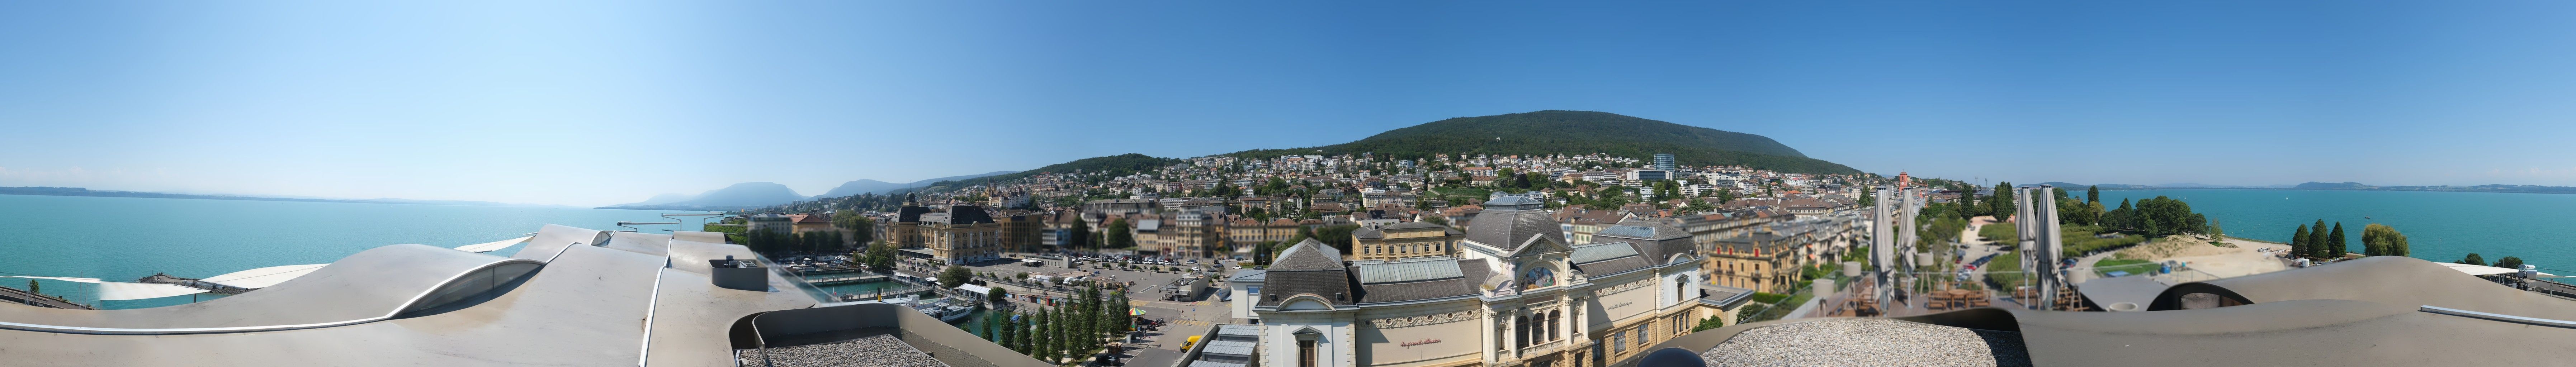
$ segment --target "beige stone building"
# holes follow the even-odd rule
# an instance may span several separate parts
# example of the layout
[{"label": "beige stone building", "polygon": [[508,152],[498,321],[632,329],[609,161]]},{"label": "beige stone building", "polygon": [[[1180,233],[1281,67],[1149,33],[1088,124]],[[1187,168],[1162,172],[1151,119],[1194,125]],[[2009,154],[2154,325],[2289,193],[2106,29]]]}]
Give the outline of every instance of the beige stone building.
[{"label": "beige stone building", "polygon": [[1682,335],[1710,310],[1697,277],[1698,261],[1688,234],[1672,226],[1643,221],[1602,230],[1601,243],[1567,245],[1562,230],[1537,200],[1513,197],[1490,201],[1456,247],[1459,255],[1348,262],[1331,246],[1309,240],[1285,250],[1255,285],[1245,285],[1250,310],[1261,318],[1261,366],[1514,366],[1583,367],[1632,363],[1648,346]]},{"label": "beige stone building", "polygon": [[1439,256],[1456,256],[1456,242],[1464,237],[1461,232],[1441,225],[1419,222],[1402,222],[1390,224],[1364,227],[1354,231],[1352,252],[1345,254],[1345,260],[1390,260]]},{"label": "beige stone building", "polygon": [[1001,259],[1006,241],[1005,228],[982,207],[977,206],[957,205],[943,212],[931,212],[929,208],[908,206],[899,211],[900,222],[894,223],[889,240],[900,248],[928,255],[935,263],[960,264]]}]

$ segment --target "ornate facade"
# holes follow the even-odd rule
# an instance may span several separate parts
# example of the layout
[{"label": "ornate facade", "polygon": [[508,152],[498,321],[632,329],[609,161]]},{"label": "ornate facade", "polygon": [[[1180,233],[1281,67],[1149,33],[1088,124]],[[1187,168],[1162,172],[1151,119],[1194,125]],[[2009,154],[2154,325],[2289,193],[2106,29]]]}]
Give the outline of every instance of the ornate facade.
[{"label": "ornate facade", "polygon": [[1311,240],[1286,249],[1261,278],[1262,291],[1248,300],[1263,324],[1263,366],[1604,366],[1636,358],[1645,346],[1685,334],[1702,313],[1697,257],[1688,234],[1662,222],[1633,221],[1602,230],[1597,243],[1567,244],[1558,225],[1536,199],[1504,198],[1489,202],[1451,256],[1344,261],[1338,250]]}]

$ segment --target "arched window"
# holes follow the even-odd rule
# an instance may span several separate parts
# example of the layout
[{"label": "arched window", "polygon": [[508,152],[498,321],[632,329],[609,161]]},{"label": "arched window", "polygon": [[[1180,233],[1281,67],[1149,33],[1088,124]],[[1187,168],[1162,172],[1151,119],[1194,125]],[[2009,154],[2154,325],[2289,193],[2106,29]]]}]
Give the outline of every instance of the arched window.
[{"label": "arched window", "polygon": [[1556,339],[1566,339],[1566,311],[1548,311],[1548,341],[1556,341]]},{"label": "arched window", "polygon": [[1680,302],[1686,301],[1692,298],[1696,295],[1689,291],[1689,281],[1690,277],[1687,275],[1674,278],[1675,290],[1675,301]]},{"label": "arched window", "polygon": [[1555,285],[1556,281],[1553,270],[1545,266],[1535,266],[1532,270],[1525,272],[1522,281],[1522,290],[1546,287]]}]

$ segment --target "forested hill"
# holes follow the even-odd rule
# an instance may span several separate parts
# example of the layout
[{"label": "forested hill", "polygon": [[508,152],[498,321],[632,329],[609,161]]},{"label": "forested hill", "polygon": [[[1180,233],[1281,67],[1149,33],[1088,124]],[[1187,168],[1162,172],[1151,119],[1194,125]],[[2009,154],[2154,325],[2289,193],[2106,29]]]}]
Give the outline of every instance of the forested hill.
[{"label": "forested hill", "polygon": [[[1044,173],[1064,173],[1076,171],[1087,172],[1107,172],[1113,177],[1145,172],[1151,172],[1166,166],[1181,163],[1181,159],[1155,157],[1134,153],[1118,155],[1086,158],[1020,172],[948,181],[939,181],[918,189],[933,192],[991,182],[1006,182],[1025,178]],[[897,194],[916,190],[893,190],[889,194]]]},{"label": "forested hill", "polygon": [[1764,136],[1677,124],[1603,112],[1551,110],[1490,116],[1453,118],[1392,130],[1350,143],[1308,148],[1252,150],[1228,154],[1248,158],[1312,154],[1333,155],[1369,152],[1404,159],[1423,159],[1439,153],[1512,155],[1605,153],[1615,156],[1646,159],[1657,153],[1672,153],[1680,165],[1742,165],[1760,169],[1797,173],[1855,174],[1860,171],[1840,164],[1806,157],[1803,153]]}]

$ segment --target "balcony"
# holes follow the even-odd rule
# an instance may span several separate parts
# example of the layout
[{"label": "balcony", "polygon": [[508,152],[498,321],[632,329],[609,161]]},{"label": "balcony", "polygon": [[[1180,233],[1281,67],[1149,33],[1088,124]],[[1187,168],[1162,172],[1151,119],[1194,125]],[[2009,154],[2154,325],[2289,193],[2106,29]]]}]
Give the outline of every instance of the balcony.
[{"label": "balcony", "polygon": [[1556,352],[1569,343],[1564,339],[1533,344],[1527,347],[1520,348],[1518,355],[1523,357],[1540,355],[1544,355]]}]

